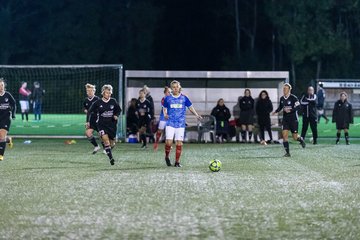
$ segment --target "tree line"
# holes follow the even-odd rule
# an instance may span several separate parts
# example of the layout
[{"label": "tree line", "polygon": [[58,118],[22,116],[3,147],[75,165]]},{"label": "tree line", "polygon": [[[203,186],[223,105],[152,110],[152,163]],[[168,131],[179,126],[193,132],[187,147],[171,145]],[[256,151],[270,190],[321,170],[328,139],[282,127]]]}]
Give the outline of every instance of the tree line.
[{"label": "tree line", "polygon": [[60,1],[2,0],[0,4],[0,64],[98,64],[121,63],[128,69],[217,70],[283,70],[290,71],[292,83],[303,90],[312,79],[321,78],[357,78],[360,70],[360,0],[235,0],[109,0],[105,1],[97,0],[88,1],[82,0],[73,1],[67,0]]}]

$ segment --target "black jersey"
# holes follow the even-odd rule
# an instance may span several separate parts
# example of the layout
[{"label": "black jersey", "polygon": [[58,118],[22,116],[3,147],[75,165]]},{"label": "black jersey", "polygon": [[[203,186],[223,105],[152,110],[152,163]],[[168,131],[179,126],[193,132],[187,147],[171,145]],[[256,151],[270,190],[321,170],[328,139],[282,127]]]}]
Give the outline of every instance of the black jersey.
[{"label": "black jersey", "polygon": [[[280,98],[280,102],[279,106],[276,110],[277,113],[283,110],[283,115],[284,120],[298,120],[298,111],[301,108],[300,103],[298,99],[295,95],[291,94],[287,97],[283,96]],[[285,112],[284,110],[289,108],[290,112]]]},{"label": "black jersey", "polygon": [[138,98],[136,105],[136,110],[138,114],[139,118],[147,118],[152,119],[153,117],[153,109],[152,105],[150,101],[146,99],[143,101],[142,101],[139,99]]},{"label": "black jersey", "polygon": [[91,98],[87,97],[87,99],[86,97],[83,103],[83,106],[85,110],[89,110],[89,109],[93,103],[99,99],[99,97],[95,95]]},{"label": "black jersey", "polygon": [[0,121],[3,120],[7,119],[10,120],[10,117],[15,118],[16,107],[16,103],[14,98],[13,97],[9,92],[5,91],[2,96],[1,94],[0,97]]},{"label": "black jersey", "polygon": [[119,105],[115,99],[113,98],[108,99],[110,100],[104,101],[103,99],[99,99],[92,104],[89,109],[87,115],[87,122],[89,122],[91,114],[96,114],[97,118],[97,123],[100,124],[105,124],[115,122],[114,117],[115,116],[119,116],[120,112],[121,114],[121,109]]}]

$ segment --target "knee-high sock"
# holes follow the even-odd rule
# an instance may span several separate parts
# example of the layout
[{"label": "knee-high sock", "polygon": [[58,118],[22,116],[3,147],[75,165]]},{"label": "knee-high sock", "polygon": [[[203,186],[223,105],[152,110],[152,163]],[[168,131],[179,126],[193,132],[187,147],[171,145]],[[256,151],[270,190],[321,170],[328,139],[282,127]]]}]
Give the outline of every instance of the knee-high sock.
[{"label": "knee-high sock", "polygon": [[26,119],[27,122],[28,120],[28,112],[25,113]]},{"label": "knee-high sock", "polygon": [[271,128],[268,129],[268,134],[271,141],[273,140],[273,138]]},{"label": "knee-high sock", "polygon": [[3,156],[4,156],[4,154],[6,146],[6,140],[0,140],[0,155]]},{"label": "knee-high sock", "polygon": [[142,134],[141,133],[140,138],[143,144],[143,146],[146,146],[147,142],[146,138],[146,134]]},{"label": "knee-high sock", "polygon": [[298,141],[301,143],[304,142],[303,138],[302,137],[298,137],[297,140]]},{"label": "knee-high sock", "polygon": [[348,143],[349,139],[349,133],[347,132],[345,132],[345,139]]},{"label": "knee-high sock", "polygon": [[289,142],[286,141],[286,143],[284,140],[283,145],[286,152],[287,153],[291,152],[289,150]]},{"label": "knee-high sock", "polygon": [[22,120],[24,120],[24,113],[21,113]]},{"label": "knee-high sock", "polygon": [[111,146],[105,146],[105,150],[107,155],[110,160],[113,159],[112,153],[111,150]]},{"label": "knee-high sock", "polygon": [[158,143],[160,139],[161,135],[161,132],[157,132],[156,135],[156,137],[155,142]]},{"label": "knee-high sock", "polygon": [[181,145],[177,145],[176,148],[176,159],[175,157],[176,162],[180,162],[180,158],[182,151],[182,146]]},{"label": "knee-high sock", "polygon": [[252,136],[253,132],[251,131],[249,131],[248,134],[249,141],[251,141]]},{"label": "knee-high sock", "polygon": [[165,145],[165,157],[168,158],[171,150],[171,146],[167,145]]},{"label": "knee-high sock", "polygon": [[241,131],[241,133],[242,141],[246,141],[246,131]]},{"label": "knee-high sock", "polygon": [[93,146],[95,147],[99,146],[98,145],[94,136],[90,136],[92,137],[88,137],[88,139]]},{"label": "knee-high sock", "polygon": [[337,133],[336,135],[337,139],[335,140],[339,140],[341,136],[341,133]]}]

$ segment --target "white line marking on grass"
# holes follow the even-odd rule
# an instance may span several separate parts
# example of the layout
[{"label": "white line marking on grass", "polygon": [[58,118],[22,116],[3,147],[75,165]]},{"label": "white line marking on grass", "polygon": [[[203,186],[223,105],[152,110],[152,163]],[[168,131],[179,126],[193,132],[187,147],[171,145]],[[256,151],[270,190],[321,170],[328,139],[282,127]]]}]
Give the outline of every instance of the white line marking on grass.
[{"label": "white line marking on grass", "polygon": [[40,126],[31,126],[31,128],[40,128]]},{"label": "white line marking on grass", "polygon": [[354,124],[354,126],[359,126],[360,124],[360,123],[356,123],[358,124]]},{"label": "white line marking on grass", "polygon": [[54,125],[48,125],[47,128],[54,128],[56,126]]},{"label": "white line marking on grass", "polygon": [[70,127],[72,125],[70,124],[63,124],[62,127]]},{"label": "white line marking on grass", "polygon": [[24,128],[24,126],[20,125],[16,125],[17,128]]},{"label": "white line marking on grass", "polygon": [[331,132],[331,129],[327,129],[322,132]]}]

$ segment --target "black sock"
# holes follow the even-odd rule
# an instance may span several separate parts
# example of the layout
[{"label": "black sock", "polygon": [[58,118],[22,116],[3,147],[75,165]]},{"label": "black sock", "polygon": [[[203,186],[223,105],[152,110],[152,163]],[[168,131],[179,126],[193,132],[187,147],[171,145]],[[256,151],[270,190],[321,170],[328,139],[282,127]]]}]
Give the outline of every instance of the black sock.
[{"label": "black sock", "polygon": [[90,136],[92,137],[88,137],[88,139],[94,147],[97,147],[98,145],[94,136]]},{"label": "black sock", "polygon": [[271,142],[273,140],[272,131],[270,130],[268,130],[268,134]]},{"label": "black sock", "polygon": [[145,146],[147,145],[146,135],[145,134],[141,134],[141,136],[140,137],[144,147]]},{"label": "black sock", "polygon": [[242,141],[246,141],[246,131],[241,131],[241,133]]},{"label": "black sock", "polygon": [[40,122],[41,118],[41,114],[38,114],[38,119]]},{"label": "black sock", "polygon": [[0,141],[0,155],[3,156],[4,156],[4,154],[6,146],[6,141],[2,141],[1,143]]},{"label": "black sock", "polygon": [[252,136],[253,132],[251,131],[249,131],[248,134],[249,141],[251,141]]},{"label": "black sock", "polygon": [[28,121],[28,113],[26,111],[25,115],[26,117],[26,121]]},{"label": "black sock", "polygon": [[347,143],[349,140],[349,133],[347,132],[345,132],[345,139]]},{"label": "black sock", "polygon": [[298,137],[297,140],[298,141],[301,143],[304,142],[303,138],[302,137]]},{"label": "black sock", "polygon": [[337,141],[340,140],[341,133],[337,133],[336,135],[337,139],[336,138]]},{"label": "black sock", "polygon": [[287,153],[289,154],[289,142],[285,142],[284,140],[283,145],[286,152]]},{"label": "black sock", "polygon": [[23,121],[24,119],[24,113],[21,113],[22,119]]},{"label": "black sock", "polygon": [[112,152],[111,151],[111,147],[109,146],[105,146],[105,150],[107,155],[110,160],[113,159]]}]

